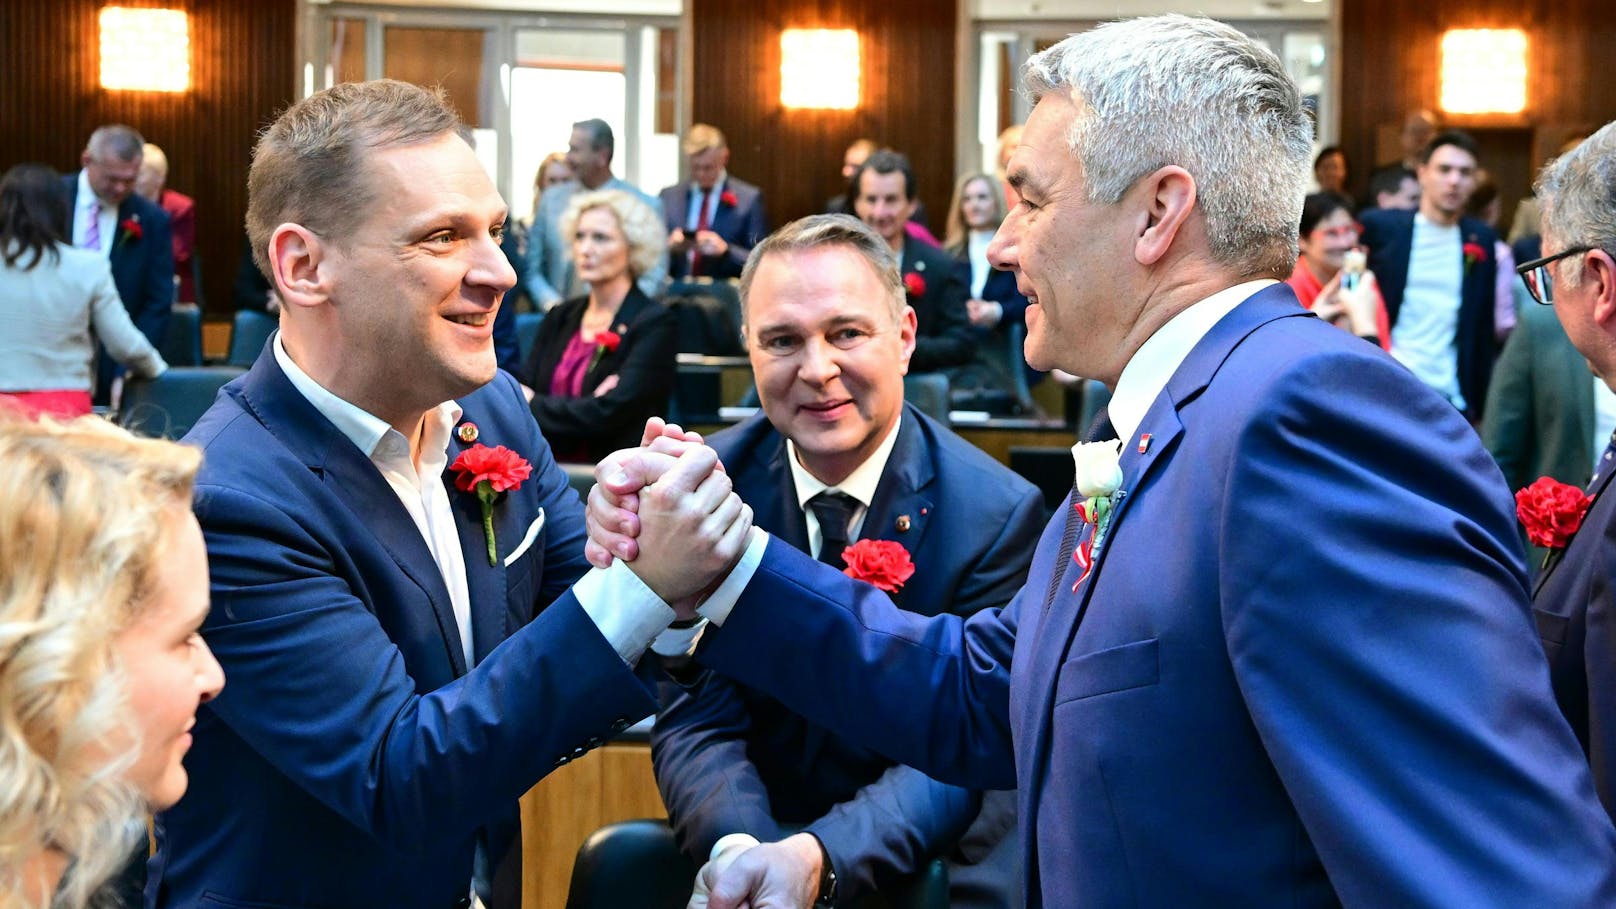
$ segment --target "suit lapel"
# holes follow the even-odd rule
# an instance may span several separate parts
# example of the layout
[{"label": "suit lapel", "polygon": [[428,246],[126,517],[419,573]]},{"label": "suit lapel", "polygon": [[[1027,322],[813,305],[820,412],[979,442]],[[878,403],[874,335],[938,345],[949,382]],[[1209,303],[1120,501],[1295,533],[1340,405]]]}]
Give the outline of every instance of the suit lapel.
[{"label": "suit lapel", "polygon": [[[934,477],[934,463],[919,423],[906,404],[896,440],[861,527],[860,539],[888,540],[900,543],[912,556],[920,550],[935,504],[927,491]],[[899,605],[903,607],[905,587],[890,596]],[[933,604],[944,610],[948,604]]]},{"label": "suit lapel", "polygon": [[[476,494],[461,491],[454,485],[455,472],[447,466],[442,477],[453,510],[465,566],[473,640],[473,657],[479,664],[496,646],[513,633],[508,602],[505,559],[521,542],[525,529],[512,520],[510,502],[515,493],[507,491],[495,499],[492,508],[496,545],[496,564],[490,566],[480,501]],[[448,463],[452,465],[459,453],[471,447],[455,438],[450,444]],[[497,441],[483,441],[490,446],[501,444]]]},{"label": "suit lapel", "polygon": [[402,503],[372,462],[292,385],[273,356],[259,357],[245,379],[241,392],[243,405],[306,466],[320,476],[335,498],[349,508],[384,548],[403,573],[422,590],[430,602],[446,646],[446,655],[458,676],[467,671],[450,596],[424,538]]},{"label": "suit lapel", "polygon": [[[1537,578],[1532,589],[1532,596],[1535,603],[1539,594],[1545,589],[1550,578],[1565,561],[1571,547],[1575,544],[1577,536],[1590,527],[1591,519],[1605,497],[1605,492],[1616,475],[1616,467],[1600,475],[1598,481],[1588,493],[1593,500],[1584,516],[1583,524],[1561,552],[1560,557],[1553,559]],[[1596,527],[1591,532],[1602,533],[1602,529]],[[1597,461],[1594,469],[1598,471]]]},{"label": "suit lapel", "polygon": [[[1026,701],[1030,712],[1024,727],[1033,730],[1029,747],[1019,752],[1034,755],[1034,768],[1028,780],[1035,792],[1047,770],[1055,695],[1059,673],[1089,607],[1101,574],[1121,534],[1129,532],[1128,517],[1137,509],[1138,494],[1149,487],[1153,474],[1166,469],[1185,432],[1179,411],[1202,393],[1230,353],[1262,325],[1279,318],[1303,315],[1287,285],[1279,284],[1256,293],[1219,321],[1196,345],[1174,373],[1134,433],[1123,441],[1119,464],[1123,477],[1122,493],[1111,516],[1104,542],[1094,556],[1088,577],[1078,580],[1082,570],[1070,564],[1046,616],[1041,617],[1030,657],[1033,663],[1028,677],[1034,681]],[[1118,583],[1137,583],[1140,579],[1124,577]],[[1160,532],[1168,528],[1151,525],[1145,529]],[[1086,527],[1078,542],[1090,533]]]}]

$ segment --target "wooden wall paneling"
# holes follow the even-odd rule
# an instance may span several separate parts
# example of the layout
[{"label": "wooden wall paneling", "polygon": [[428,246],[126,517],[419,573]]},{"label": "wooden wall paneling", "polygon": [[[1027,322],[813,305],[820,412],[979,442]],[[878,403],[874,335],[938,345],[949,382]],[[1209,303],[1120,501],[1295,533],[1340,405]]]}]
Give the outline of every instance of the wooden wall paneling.
[{"label": "wooden wall paneling", "polygon": [[462,119],[478,127],[492,126],[482,106],[482,74],[485,33],[484,29],[429,28],[409,26],[385,26],[383,76],[425,86],[441,86]]},{"label": "wooden wall paneling", "polygon": [[[877,5],[844,0],[688,0],[693,31],[693,121],[713,123],[725,131],[732,150],[730,170],[764,189],[772,226],[822,210],[825,199],[842,191],[839,175],[843,150],[854,139],[867,135],[910,156],[918,175],[918,194],[930,210],[933,230],[940,230],[955,176],[953,78],[957,0],[895,0]],[[861,37],[861,106],[855,111],[786,111],[779,106],[780,31],[786,28],[857,28]]]},{"label": "wooden wall paneling", "polygon": [[124,6],[158,6],[185,10],[190,16],[192,90],[183,94],[110,91],[99,88],[98,12],[105,0],[6,0],[0,4],[0,84],[5,85],[5,100],[0,106],[0,170],[27,161],[41,161],[65,172],[77,170],[85,140],[98,125],[125,122],[165,149],[171,164],[169,185],[198,199],[198,249],[204,267],[203,295],[212,313],[230,310],[230,287],[243,246],[247,170],[256,133],[295,97],[295,0],[118,0]]},{"label": "wooden wall paneling", "polygon": [[652,772],[649,745],[642,743],[611,743],[551,773],[524,796],[521,803],[524,857],[522,909],[564,909],[577,850],[591,833],[609,823],[640,818],[663,818],[667,816]]},{"label": "wooden wall paneling", "polygon": [[[1506,198],[1502,226],[1507,228],[1514,199],[1526,193],[1538,167],[1572,133],[1587,131],[1616,118],[1616,82],[1606,77],[1600,68],[1611,46],[1616,46],[1616,19],[1610,15],[1609,0],[1448,0],[1439,4],[1406,3],[1401,0],[1341,0],[1341,142],[1353,164],[1355,189],[1361,193],[1374,166],[1395,156],[1397,128],[1408,111],[1429,107],[1448,125],[1472,131],[1483,148],[1483,165],[1495,171]],[[1440,38],[1450,28],[1524,28],[1528,37],[1528,107],[1520,117],[1466,117],[1443,114],[1439,106]],[[1523,141],[1531,152],[1522,155]]]}]

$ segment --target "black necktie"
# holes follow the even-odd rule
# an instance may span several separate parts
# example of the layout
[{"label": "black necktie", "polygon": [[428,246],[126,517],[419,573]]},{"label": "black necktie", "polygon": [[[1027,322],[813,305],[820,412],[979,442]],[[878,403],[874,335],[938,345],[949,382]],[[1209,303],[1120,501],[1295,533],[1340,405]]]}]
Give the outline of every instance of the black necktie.
[{"label": "black necktie", "polygon": [[812,497],[808,503],[819,525],[822,540],[818,560],[839,569],[846,568],[842,555],[843,551],[849,544],[849,526],[859,501],[846,494],[827,490]]},{"label": "black necktie", "polygon": [[[1077,519],[1075,505],[1079,498],[1074,465],[1074,478],[1070,502],[1067,507],[1061,546],[1056,564],[1052,568],[1051,575],[1044,602],[1045,612],[1050,607],[1068,564],[1071,560],[1080,523]],[[1117,432],[1109,420],[1108,407],[1101,407],[1083,438],[1084,442],[1108,441],[1117,438]]]}]

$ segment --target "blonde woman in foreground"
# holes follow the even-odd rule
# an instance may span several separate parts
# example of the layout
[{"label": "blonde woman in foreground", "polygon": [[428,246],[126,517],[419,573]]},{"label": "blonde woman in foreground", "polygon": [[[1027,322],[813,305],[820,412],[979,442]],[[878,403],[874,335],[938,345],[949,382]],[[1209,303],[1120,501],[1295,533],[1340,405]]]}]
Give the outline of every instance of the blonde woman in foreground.
[{"label": "blonde woman in foreground", "polygon": [[192,486],[200,457],[198,451],[165,441],[139,439],[97,418],[37,423],[0,415],[0,652],[0,907],[82,907],[91,903],[99,889],[127,860],[142,835],[146,811],[170,807],[183,795],[188,781],[182,763],[198,705],[220,692],[223,672],[198,633],[209,607],[207,561],[200,529],[190,510]]}]

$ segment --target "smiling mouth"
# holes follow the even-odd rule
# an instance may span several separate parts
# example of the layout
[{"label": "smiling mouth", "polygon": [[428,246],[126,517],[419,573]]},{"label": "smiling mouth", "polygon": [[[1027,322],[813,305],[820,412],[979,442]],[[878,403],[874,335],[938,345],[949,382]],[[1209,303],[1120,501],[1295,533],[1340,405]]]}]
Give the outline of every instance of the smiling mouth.
[{"label": "smiling mouth", "polygon": [[490,314],[486,313],[478,313],[446,317],[449,321],[464,325],[475,327],[482,327],[486,325],[490,318]]},{"label": "smiling mouth", "polygon": [[840,407],[851,403],[850,399],[835,400],[837,401],[809,403],[801,405],[802,409],[816,413],[823,413],[835,410]]}]

